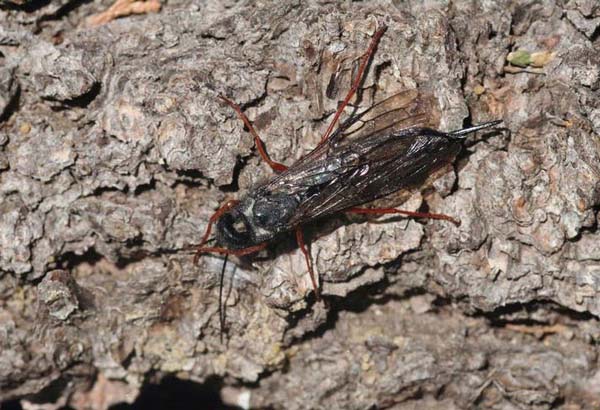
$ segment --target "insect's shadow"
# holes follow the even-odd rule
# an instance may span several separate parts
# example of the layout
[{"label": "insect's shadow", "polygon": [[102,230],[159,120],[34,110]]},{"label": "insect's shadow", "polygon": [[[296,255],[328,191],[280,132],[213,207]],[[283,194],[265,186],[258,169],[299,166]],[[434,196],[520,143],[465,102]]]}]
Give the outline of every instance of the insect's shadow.
[{"label": "insect's shadow", "polygon": [[[295,344],[304,342],[313,339],[323,338],[324,334],[336,328],[341,312],[348,312],[358,314],[365,312],[373,306],[382,306],[394,301],[401,302],[416,296],[427,294],[427,291],[423,288],[417,287],[407,289],[400,293],[388,291],[396,284],[389,280],[387,273],[383,279],[377,282],[359,287],[344,296],[325,296],[324,299],[327,306],[327,316],[325,321],[313,330],[305,332],[300,336],[288,336],[284,338],[286,344]],[[295,328],[303,317],[311,308],[310,306],[303,311],[297,312],[288,319],[289,325],[289,330]],[[432,308],[433,310],[443,307],[446,303],[443,299],[439,298],[432,301]],[[392,266],[399,263],[401,257],[397,260],[378,267],[386,269],[387,266]]]}]

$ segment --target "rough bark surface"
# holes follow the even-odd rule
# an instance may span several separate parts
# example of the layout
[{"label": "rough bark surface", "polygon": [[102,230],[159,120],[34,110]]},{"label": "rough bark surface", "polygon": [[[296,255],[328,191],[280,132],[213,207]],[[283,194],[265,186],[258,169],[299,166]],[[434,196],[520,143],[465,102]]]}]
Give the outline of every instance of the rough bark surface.
[{"label": "rough bark surface", "polygon": [[[188,380],[219,394],[222,402],[244,408],[545,409],[590,409],[600,407],[600,369],[598,362],[600,299],[600,237],[597,214],[600,204],[600,7],[595,0],[533,1],[407,1],[341,2],[177,0],[165,3],[159,13],[122,18],[99,27],[85,28],[86,18],[111,6],[108,1],[0,1],[0,402],[19,402],[25,408],[106,408],[117,403],[140,403],[152,382],[168,393],[173,382]],[[232,260],[225,273],[226,333],[220,341],[218,287],[222,259],[207,255],[194,267],[189,247],[199,242],[210,215],[225,199],[238,197],[270,174],[234,112],[215,98],[221,92],[244,106],[275,160],[290,164],[315,146],[348,87],[355,63],[379,25],[388,24],[363,86],[363,107],[403,89],[419,87],[436,93],[441,130],[501,118],[509,132],[471,137],[454,168],[425,193],[412,196],[404,209],[423,207],[460,218],[460,228],[446,222],[382,218],[376,222],[342,217],[308,228],[314,264],[322,279],[325,302],[315,302],[302,255],[291,238],[251,261]]]}]

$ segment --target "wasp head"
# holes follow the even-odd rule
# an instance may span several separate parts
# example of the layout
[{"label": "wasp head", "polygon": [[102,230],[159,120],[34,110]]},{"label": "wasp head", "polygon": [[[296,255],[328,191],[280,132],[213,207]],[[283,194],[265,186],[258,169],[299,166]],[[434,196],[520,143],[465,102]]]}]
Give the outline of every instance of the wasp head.
[{"label": "wasp head", "polygon": [[253,227],[246,216],[242,213],[240,209],[236,207],[221,216],[218,221],[216,226],[217,230],[216,235],[217,242],[221,245],[229,249],[240,249],[251,246],[255,244],[255,237]]},{"label": "wasp head", "polygon": [[253,246],[271,239],[279,233],[293,229],[287,224],[296,209],[297,203],[292,197],[283,195],[264,195],[258,193],[245,199],[220,217],[217,223],[216,239],[219,244],[229,249],[240,249]]}]

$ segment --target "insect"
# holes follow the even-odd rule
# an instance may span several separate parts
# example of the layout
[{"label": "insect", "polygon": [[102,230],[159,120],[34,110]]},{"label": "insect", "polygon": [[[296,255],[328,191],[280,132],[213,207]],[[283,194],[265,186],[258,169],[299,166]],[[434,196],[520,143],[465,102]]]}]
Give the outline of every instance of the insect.
[{"label": "insect", "polygon": [[[458,223],[448,215],[405,211],[393,208],[363,208],[359,206],[396,192],[416,188],[435,172],[452,162],[462,146],[461,141],[467,134],[500,124],[495,121],[451,132],[443,132],[421,126],[427,119],[422,96],[416,90],[410,90],[391,97],[344,122],[333,132],[341,114],[357,91],[369,62],[386,27],[382,27],[375,33],[367,50],[362,57],[357,74],[350,89],[317,147],[290,167],[274,161],[267,155],[263,142],[239,106],[224,96],[219,97],[234,109],[253,137],[260,156],[278,174],[272,179],[256,187],[240,200],[229,201],[219,208],[211,218],[195,255],[194,262],[204,253],[215,253],[242,256],[262,251],[275,237],[294,230],[298,245],[304,255],[314,290],[319,299],[319,289],[304,238],[301,225],[338,212],[365,214],[400,214],[408,216],[447,220]],[[206,246],[214,224],[216,227],[216,246]]]}]

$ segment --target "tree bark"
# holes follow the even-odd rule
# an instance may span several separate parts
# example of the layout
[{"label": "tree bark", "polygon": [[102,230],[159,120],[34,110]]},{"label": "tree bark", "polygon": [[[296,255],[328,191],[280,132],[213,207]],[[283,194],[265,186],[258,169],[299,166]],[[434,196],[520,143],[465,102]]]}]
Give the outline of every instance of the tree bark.
[{"label": "tree bark", "polygon": [[[597,213],[600,202],[600,6],[594,1],[421,2],[417,1],[330,2],[326,1],[169,2],[157,13],[120,18],[97,27],[86,27],[86,18],[110,7],[109,2],[46,2],[0,0],[0,402],[18,401],[26,408],[106,408],[117,403],[149,400],[154,383],[173,396],[189,381],[195,387],[177,399],[252,408],[592,409],[600,406],[598,355],[600,302],[600,239]],[[315,301],[303,257],[290,235],[256,258],[232,259],[225,268],[225,334],[220,334],[218,295],[222,258],[205,254],[197,267],[192,263],[193,245],[199,243],[210,216],[225,199],[238,198],[272,173],[255,151],[252,139],[232,110],[216,98],[221,93],[240,103],[267,145],[271,158],[290,165],[317,144],[350,84],[355,67],[377,27],[387,25],[356,102],[363,108],[402,90],[415,88],[435,94],[437,128],[446,131],[501,118],[507,130],[470,137],[453,168],[424,192],[414,193],[402,208],[448,214],[461,220],[460,228],[445,221],[408,220],[394,216],[372,220],[340,216],[306,227],[314,265],[322,283],[324,301]]]}]

